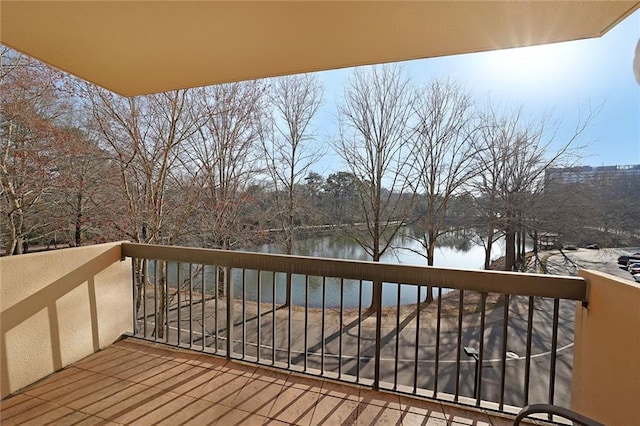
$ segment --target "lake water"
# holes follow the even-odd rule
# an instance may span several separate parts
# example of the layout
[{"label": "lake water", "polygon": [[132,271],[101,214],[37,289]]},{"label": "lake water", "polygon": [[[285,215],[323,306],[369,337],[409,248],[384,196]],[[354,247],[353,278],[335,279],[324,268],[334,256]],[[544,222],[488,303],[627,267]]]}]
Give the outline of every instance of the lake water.
[{"label": "lake water", "polygon": [[[454,234],[446,235],[439,239],[434,258],[434,267],[449,267],[469,269],[483,269],[484,263],[484,249],[482,245],[474,242],[464,234],[460,232]],[[358,260],[371,260],[366,251],[350,238],[338,235],[308,238],[296,242],[293,254],[297,255],[308,256]],[[409,236],[410,229],[405,229],[404,233],[397,236],[394,240],[391,248],[382,256],[381,262],[398,264],[417,265],[426,266],[426,258],[415,252],[424,252],[419,242]],[[284,246],[274,243],[259,246],[248,250],[266,253],[285,253]],[[492,261],[504,255],[505,248],[504,239],[500,239],[492,245]]]},{"label": "lake water", "polygon": [[[342,295],[344,309],[358,308],[360,303],[365,310],[371,302],[372,292],[372,283],[368,281],[343,280],[310,276],[307,280],[302,276],[293,274],[292,279],[292,305],[302,306],[336,308],[340,307]],[[283,304],[286,297],[286,274],[269,272],[245,271],[233,270],[234,297],[242,298],[244,281],[244,296],[247,301],[270,303]],[[439,240],[440,246],[436,249],[434,266],[468,269],[482,269],[484,262],[484,250],[482,245],[473,242],[462,233],[448,235]],[[308,238],[296,242],[294,255],[359,260],[371,260],[365,250],[352,240],[343,236],[336,235]],[[388,250],[383,256],[380,262],[413,265],[426,265],[426,259],[415,252],[422,252],[420,244],[409,236],[410,229],[405,229],[405,233],[396,237],[393,243],[394,248]],[[383,287],[383,306],[395,306],[398,301],[398,285],[385,283]],[[400,291],[400,304],[416,303],[418,299],[418,288],[412,285],[402,285]],[[283,245],[276,244],[266,244],[244,250],[268,253],[284,253]],[[215,272],[213,267],[205,267],[204,271],[206,283],[207,293],[214,294]],[[504,254],[504,240],[500,240],[493,244],[492,258],[496,259]],[[173,282],[177,270],[174,264],[169,266],[169,274]],[[201,271],[195,271],[194,283],[201,283]],[[181,276],[188,277],[187,265],[181,265]],[[421,287],[420,300],[426,298],[426,287]],[[437,297],[437,289],[433,288],[433,294]]]},{"label": "lake water", "polygon": [[[454,233],[441,238],[440,245],[436,250],[434,258],[434,267],[450,267],[468,269],[484,269],[484,249],[482,245],[472,242],[469,237],[461,233]],[[296,255],[358,260],[371,260],[366,251],[350,238],[338,235],[308,238],[298,241],[294,249]],[[340,295],[342,286],[344,308],[359,308],[359,297],[365,310],[371,302],[372,290],[372,283],[368,281],[361,282],[349,280],[341,280],[326,278],[324,285],[325,307],[340,308]],[[415,252],[424,252],[419,242],[409,236],[410,229],[406,228],[404,233],[395,238],[393,242],[394,248],[388,250],[382,257],[381,262],[388,263],[426,266],[426,258]],[[310,277],[308,285],[309,289],[308,306],[315,307],[322,307],[323,285],[319,277]],[[293,277],[292,299],[294,305],[305,306],[305,287],[304,276]],[[263,274],[263,280],[260,290],[262,302],[273,302],[273,274]],[[383,306],[396,306],[398,299],[398,289],[396,284],[383,284]],[[286,274],[275,274],[275,291],[276,303],[284,303],[286,294]],[[400,304],[417,303],[417,290],[416,286],[401,285]],[[276,244],[264,244],[253,251],[268,253],[285,253],[284,246]],[[247,297],[255,301],[257,294],[257,273],[248,280]],[[492,248],[492,260],[504,255],[504,239],[495,242]],[[421,300],[425,299],[427,290],[424,286],[421,290]],[[437,297],[437,289],[433,288],[433,294]]]}]

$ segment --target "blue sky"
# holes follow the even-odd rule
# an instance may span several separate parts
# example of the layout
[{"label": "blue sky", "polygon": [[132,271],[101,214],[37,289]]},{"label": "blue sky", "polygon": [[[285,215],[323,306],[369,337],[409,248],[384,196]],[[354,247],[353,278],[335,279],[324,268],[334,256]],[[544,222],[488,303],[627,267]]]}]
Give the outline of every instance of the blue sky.
[{"label": "blue sky", "polygon": [[[581,164],[594,166],[611,165],[640,164],[640,87],[633,76],[632,63],[636,45],[640,37],[640,11],[637,11],[600,38],[560,43],[549,45],[403,62],[403,66],[415,82],[422,83],[433,77],[448,77],[464,85],[481,104],[488,99],[500,108],[514,108],[522,106],[531,118],[548,112],[561,123],[557,136],[559,146],[573,130],[580,114],[584,115],[590,106],[601,110],[579,140],[579,145],[586,145],[585,156]],[[351,73],[351,68],[317,73],[325,89],[325,102],[315,124],[321,141],[328,142],[334,133],[337,120],[336,105],[341,99],[344,83]],[[326,158],[311,169],[325,175],[344,168],[336,155],[329,152]]]}]

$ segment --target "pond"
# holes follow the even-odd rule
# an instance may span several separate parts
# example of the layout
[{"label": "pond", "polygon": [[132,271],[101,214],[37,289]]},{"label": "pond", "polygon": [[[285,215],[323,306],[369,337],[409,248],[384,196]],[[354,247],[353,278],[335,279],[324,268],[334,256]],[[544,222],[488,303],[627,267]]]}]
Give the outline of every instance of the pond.
[{"label": "pond", "polygon": [[[366,308],[370,305],[372,296],[372,282],[310,276],[306,281],[304,276],[293,274],[292,279],[292,305],[319,308],[323,306],[330,308],[339,308],[342,293],[344,309]],[[269,272],[248,271],[233,270],[234,297],[239,298],[243,297],[243,281],[246,300],[254,302],[259,299],[263,303],[273,303],[274,297],[276,304],[286,303],[286,274]],[[435,266],[468,269],[482,269],[484,261],[484,250],[481,244],[474,243],[468,236],[462,233],[452,233],[441,239],[435,254]],[[371,260],[365,250],[350,238],[338,235],[333,236],[311,237],[295,242],[294,255],[360,260]],[[381,262],[386,263],[414,265],[426,265],[426,259],[416,252],[422,252],[420,243],[411,237],[411,229],[407,228],[393,240],[393,249],[389,249],[382,257]],[[384,283],[383,288],[383,306],[395,306],[398,301],[398,288],[396,284]],[[416,303],[418,299],[418,288],[412,285],[402,285],[400,291],[400,304]],[[207,266],[204,270],[205,286],[207,293],[213,295],[216,275],[214,268]],[[284,246],[273,243],[250,248],[244,250],[265,253],[284,253]],[[500,240],[493,244],[492,258],[496,259],[504,254],[504,240]],[[202,270],[194,269],[192,273],[194,277],[194,289],[199,290],[202,280]],[[176,278],[176,264],[169,264],[169,276],[173,282]],[[188,265],[181,265],[181,277],[189,276]],[[420,294],[421,301],[426,297],[427,288],[422,286]],[[435,298],[437,295],[437,288],[432,288]]]}]

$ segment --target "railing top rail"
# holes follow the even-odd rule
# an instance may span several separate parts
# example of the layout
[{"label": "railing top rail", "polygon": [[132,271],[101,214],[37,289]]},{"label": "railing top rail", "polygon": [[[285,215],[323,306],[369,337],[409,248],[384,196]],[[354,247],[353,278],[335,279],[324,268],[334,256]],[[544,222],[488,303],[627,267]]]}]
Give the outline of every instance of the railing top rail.
[{"label": "railing top rail", "polygon": [[418,285],[427,285],[446,288],[527,296],[534,296],[587,301],[587,284],[585,278],[493,271],[484,271],[382,263],[367,261],[349,260],[221,250],[211,249],[129,243],[122,243],[122,255],[129,257],[172,261],[229,267],[317,276]]}]

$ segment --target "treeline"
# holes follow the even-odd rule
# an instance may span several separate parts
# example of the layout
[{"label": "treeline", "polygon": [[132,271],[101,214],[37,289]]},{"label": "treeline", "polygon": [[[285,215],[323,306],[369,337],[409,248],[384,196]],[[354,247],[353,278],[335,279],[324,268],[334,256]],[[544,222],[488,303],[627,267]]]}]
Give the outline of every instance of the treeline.
[{"label": "treeline", "polygon": [[[523,236],[540,230],[551,231],[565,227],[562,217],[572,220],[572,207],[559,189],[554,200],[545,200],[544,173],[547,168],[576,163],[580,159],[575,143],[592,116],[579,122],[574,133],[561,141],[554,139],[555,129],[546,118],[531,119],[518,110],[498,111],[490,105],[478,105],[464,88],[453,81],[433,79],[418,85],[396,65],[356,69],[347,83],[338,110],[335,135],[328,141],[318,135],[316,124],[324,90],[315,75],[301,75],[124,98],[51,69],[1,46],[0,172],[2,221],[0,231],[5,255],[19,254],[30,245],[69,244],[73,246],[123,239],[152,244],[172,244],[231,249],[263,240],[272,229],[278,229],[290,254],[300,226],[334,224],[357,240],[376,261],[380,258],[404,223],[413,223],[420,231],[415,237],[423,243],[425,259],[432,265],[438,238],[458,227],[478,228],[477,238],[485,242],[490,260],[490,242],[505,234],[507,241],[507,269],[513,269],[522,255]],[[342,160],[339,171],[322,176],[317,166],[330,147]],[[600,216],[588,226],[618,228],[611,220],[603,226]]]}]

